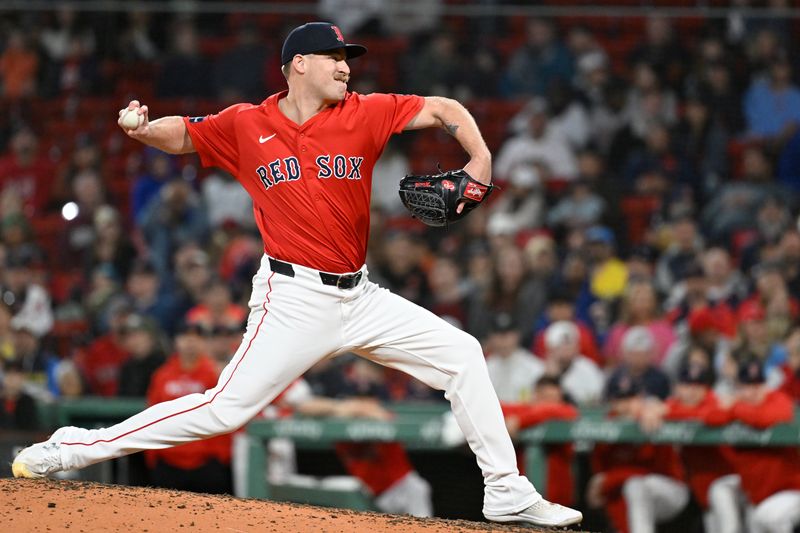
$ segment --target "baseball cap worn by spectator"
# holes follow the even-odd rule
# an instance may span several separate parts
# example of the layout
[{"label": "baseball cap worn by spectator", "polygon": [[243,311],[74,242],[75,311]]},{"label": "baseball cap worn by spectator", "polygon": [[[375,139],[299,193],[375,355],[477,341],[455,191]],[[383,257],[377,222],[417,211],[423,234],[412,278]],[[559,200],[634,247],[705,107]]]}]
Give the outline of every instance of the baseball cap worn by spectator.
[{"label": "baseball cap worn by spectator", "polygon": [[686,363],[680,368],[678,376],[678,382],[686,384],[697,384],[709,386],[713,384],[713,376],[710,368],[700,364],[694,363]]},{"label": "baseball cap worn by spectator", "polygon": [[552,324],[546,329],[544,341],[547,349],[553,349],[561,346],[577,344],[579,341],[580,333],[576,325],[569,321],[559,321]]},{"label": "baseball cap worn by spectator", "polygon": [[761,303],[754,301],[745,301],[740,307],[738,311],[738,318],[740,323],[749,322],[756,322],[766,320],[766,311]]},{"label": "baseball cap worn by spectator", "polygon": [[642,391],[639,382],[626,372],[619,372],[612,375],[606,385],[605,396],[608,401],[631,398],[639,395]]},{"label": "baseball cap worn by spectator", "polygon": [[754,358],[753,358],[742,361],[739,365],[738,370],[738,380],[740,384],[762,384],[766,382],[766,379],[762,362]]},{"label": "baseball cap worn by spectator", "polygon": [[649,352],[655,349],[656,347],[655,341],[651,332],[645,326],[636,326],[631,328],[624,334],[621,347],[624,353],[633,352]]},{"label": "baseball cap worn by spectator", "polygon": [[515,331],[518,329],[513,316],[509,313],[502,312],[493,316],[490,328],[492,333],[503,333],[511,331]]},{"label": "baseball cap worn by spectator", "polygon": [[145,332],[155,336],[157,332],[157,326],[153,320],[139,314],[129,314],[124,321],[122,328],[122,333]]},{"label": "baseball cap worn by spectator", "polygon": [[689,332],[694,335],[698,335],[709,331],[713,331],[719,333],[723,333],[722,326],[712,310],[707,307],[701,307],[696,309],[692,309],[686,319],[686,323],[689,327]]},{"label": "baseball cap worn by spectator", "polygon": [[188,335],[193,334],[205,337],[210,335],[211,329],[204,322],[195,321],[181,320],[176,329],[176,335]]},{"label": "baseball cap worn by spectator", "polygon": [[585,237],[588,243],[595,244],[593,243],[603,244],[611,246],[615,245],[615,237],[613,232],[610,228],[603,226],[592,226],[586,230]]},{"label": "baseball cap worn by spectator", "polygon": [[293,29],[289,34],[283,44],[281,56],[281,64],[285,65],[291,61],[295,55],[302,55],[328,51],[344,48],[348,60],[362,55],[367,52],[366,47],[356,44],[349,44],[345,43],[343,35],[336,25],[326,22],[310,22]]},{"label": "baseball cap worn by spectator", "polygon": [[155,266],[151,261],[144,259],[137,259],[131,268],[131,274],[150,275],[156,275],[157,273]]}]

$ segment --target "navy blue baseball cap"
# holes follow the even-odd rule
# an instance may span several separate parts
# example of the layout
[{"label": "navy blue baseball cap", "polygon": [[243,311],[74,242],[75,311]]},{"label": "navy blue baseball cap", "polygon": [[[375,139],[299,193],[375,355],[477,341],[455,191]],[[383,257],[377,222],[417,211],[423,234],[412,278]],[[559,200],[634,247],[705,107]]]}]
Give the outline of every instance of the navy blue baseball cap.
[{"label": "navy blue baseball cap", "polygon": [[293,29],[286,38],[282,47],[281,60],[282,65],[289,63],[296,54],[310,54],[344,48],[347,59],[358,57],[367,52],[366,47],[356,44],[347,44],[339,28],[334,24],[327,22],[310,22]]},{"label": "navy blue baseball cap", "polygon": [[713,375],[711,369],[703,365],[694,363],[688,363],[688,362],[680,367],[678,378],[678,382],[688,384],[712,385],[714,381]]},{"label": "navy blue baseball cap", "polygon": [[605,396],[607,400],[625,399],[637,396],[642,392],[641,384],[636,380],[624,369],[618,369],[610,378],[606,384],[605,391]]},{"label": "navy blue baseball cap", "polygon": [[738,379],[740,384],[762,384],[766,382],[766,379],[762,362],[755,358],[750,358],[740,362],[738,369]]}]

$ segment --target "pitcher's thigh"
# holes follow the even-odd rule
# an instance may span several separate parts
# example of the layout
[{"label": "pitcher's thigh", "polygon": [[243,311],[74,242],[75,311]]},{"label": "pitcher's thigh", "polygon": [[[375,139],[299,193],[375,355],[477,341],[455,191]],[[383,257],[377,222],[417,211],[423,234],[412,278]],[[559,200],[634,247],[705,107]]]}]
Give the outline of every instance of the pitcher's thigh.
[{"label": "pitcher's thigh", "polygon": [[485,371],[486,365],[480,344],[475,338],[427,310],[389,291],[375,287],[353,315],[355,321],[348,324],[346,337],[357,353],[375,361],[413,375],[430,386],[442,390],[447,388],[448,380],[468,368]]}]

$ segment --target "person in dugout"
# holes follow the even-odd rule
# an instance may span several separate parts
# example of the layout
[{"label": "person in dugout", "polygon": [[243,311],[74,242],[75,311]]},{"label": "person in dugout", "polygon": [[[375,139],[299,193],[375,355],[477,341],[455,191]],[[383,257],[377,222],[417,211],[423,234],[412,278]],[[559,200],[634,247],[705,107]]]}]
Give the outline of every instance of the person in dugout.
[{"label": "person in dugout", "polygon": [[[336,453],[348,473],[359,480],[374,498],[374,504],[382,513],[407,514],[418,517],[433,517],[433,509],[430,484],[416,472],[402,444],[394,442],[342,442],[335,445]],[[307,416],[318,416],[388,420],[395,416],[376,399],[377,395],[357,395],[360,387],[354,383],[353,371],[339,374],[339,379],[319,379],[315,391],[303,377],[296,380],[272,402],[271,407],[277,408],[279,415],[297,414]],[[324,361],[312,369],[308,377],[312,379],[329,361]],[[375,365],[362,360],[357,360],[353,363],[367,369]],[[323,376],[330,376],[330,372],[323,372]],[[369,387],[374,392],[375,387]]]},{"label": "person in dugout", "polygon": [[[586,500],[591,507],[598,508],[604,507],[613,526],[621,533],[653,533],[658,525],[676,518],[686,506],[689,500],[689,490],[684,481],[684,470],[677,453],[671,445],[646,444],[606,444],[597,443],[591,457],[593,475],[590,479],[587,487]],[[614,375],[607,384],[606,395],[610,407],[609,416],[620,419],[639,420],[647,400],[642,396],[639,382],[625,371]]]},{"label": "person in dugout", "polygon": [[[199,492],[218,494],[232,492],[231,460],[232,436],[228,434],[181,445],[177,447],[145,451],[145,456],[150,472],[150,481],[154,486]],[[188,394],[202,392],[216,385],[218,378],[218,371],[214,361],[207,355],[206,338],[210,332],[204,324],[184,321],[179,325],[175,338],[175,352],[153,375],[147,394],[148,405],[152,405],[177,398]]]},{"label": "person in dugout", "polygon": [[[742,529],[742,497],[739,487],[739,477],[736,472],[734,452],[730,446],[683,446],[680,450],[681,459],[686,470],[687,480],[695,499],[704,512],[703,518],[704,528],[707,533],[740,533]],[[640,423],[645,432],[651,433],[659,429],[664,420],[696,420],[706,423],[719,416],[722,404],[712,389],[714,379],[711,358],[706,349],[700,346],[694,346],[689,350],[687,359],[680,369],[677,382],[671,397],[664,402],[653,400],[646,404]]]},{"label": "person in dugout", "polygon": [[[800,450],[796,447],[782,447],[754,446],[733,448],[736,469],[741,479],[741,487],[751,506],[748,516],[748,533],[792,533],[800,523]],[[794,405],[790,397],[781,390],[772,390],[768,388],[762,363],[755,358],[741,362],[738,369],[738,384],[735,402],[729,407],[707,421],[713,424],[724,424],[737,421],[759,430],[765,430],[777,424],[791,422],[794,417]]]},{"label": "person in dugout", "polygon": [[[566,402],[558,378],[553,376],[543,376],[536,382],[530,403],[509,403],[501,402],[501,406],[510,436],[515,439],[522,430],[550,420],[575,420],[578,416],[578,410],[572,405]],[[546,445],[545,449],[546,453],[547,485],[546,497],[549,501],[568,506],[574,505],[574,479],[572,469],[574,458],[574,446],[570,443]],[[518,447],[518,467],[521,473],[525,472],[524,451]]]}]

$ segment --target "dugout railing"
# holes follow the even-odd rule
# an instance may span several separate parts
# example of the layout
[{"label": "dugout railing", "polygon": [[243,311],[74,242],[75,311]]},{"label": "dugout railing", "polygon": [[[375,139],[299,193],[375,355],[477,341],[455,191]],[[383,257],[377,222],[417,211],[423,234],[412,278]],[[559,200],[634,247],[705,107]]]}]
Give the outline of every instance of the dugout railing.
[{"label": "dugout railing", "polygon": [[[396,416],[390,421],[359,419],[291,417],[272,420],[254,420],[245,428],[249,439],[248,496],[360,508],[369,508],[369,501],[353,493],[345,494],[331,490],[268,484],[267,440],[284,437],[293,441],[298,450],[329,450],[338,442],[401,442],[411,451],[445,453],[453,453],[463,450],[463,445],[453,446],[443,440],[443,415],[449,410],[446,403],[398,403],[387,406]],[[761,431],[739,423],[714,428],[690,421],[667,422],[655,433],[644,433],[634,421],[608,419],[604,408],[582,409],[579,419],[572,421],[548,421],[520,433],[519,442],[525,449],[526,473],[541,492],[546,488],[545,448],[548,444],[575,443],[577,450],[588,450],[594,442],[619,443],[637,443],[652,442],[688,445],[777,446],[800,446],[800,413],[791,424],[781,424]],[[95,398],[88,397],[40,405],[39,414],[43,431],[68,424],[99,428],[118,422],[142,410],[145,406],[143,399]]]}]

